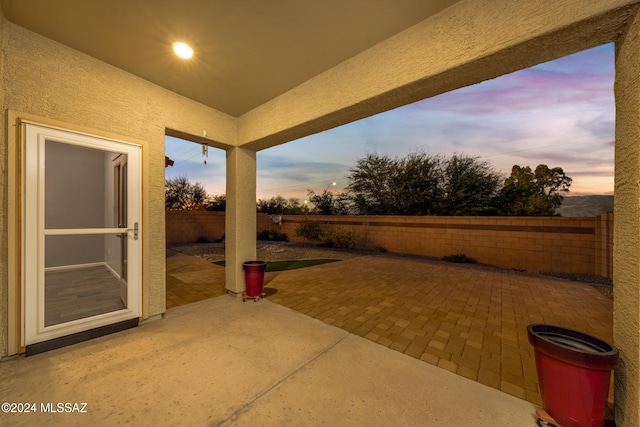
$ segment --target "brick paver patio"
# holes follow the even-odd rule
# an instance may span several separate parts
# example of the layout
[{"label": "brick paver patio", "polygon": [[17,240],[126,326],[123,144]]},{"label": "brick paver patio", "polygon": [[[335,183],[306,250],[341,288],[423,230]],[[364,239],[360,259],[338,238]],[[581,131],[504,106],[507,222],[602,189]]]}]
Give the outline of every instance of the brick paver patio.
[{"label": "brick paver patio", "polygon": [[197,257],[184,255],[175,251],[167,250],[166,267],[166,308],[171,308],[219,296],[226,295],[225,284],[224,268],[218,266]]},{"label": "brick paver patio", "polygon": [[[297,270],[266,274],[265,289],[270,300],[426,362],[539,405],[540,401],[533,350],[527,339],[526,326],[532,323],[546,323],[578,329],[612,342],[612,301],[587,284],[540,275],[469,264],[454,264],[426,258],[381,254],[355,258]],[[223,269],[212,264],[210,269],[203,264],[197,264],[210,273],[199,270],[194,275],[206,282],[198,285],[216,289],[207,292],[215,296],[224,292]],[[168,282],[167,300],[187,289],[188,277],[182,276],[183,283],[175,293]],[[171,272],[171,261],[168,257],[167,275],[180,276],[180,268]]]}]

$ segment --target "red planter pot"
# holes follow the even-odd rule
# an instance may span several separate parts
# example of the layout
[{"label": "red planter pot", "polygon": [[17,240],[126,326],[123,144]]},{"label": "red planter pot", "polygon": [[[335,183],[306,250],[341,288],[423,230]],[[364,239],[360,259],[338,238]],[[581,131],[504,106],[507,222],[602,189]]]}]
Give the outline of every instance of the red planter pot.
[{"label": "red planter pot", "polygon": [[564,427],[602,427],[604,422],[611,372],[617,365],[618,351],[615,347],[597,338],[575,330],[549,325],[528,325],[528,338],[534,349],[541,395],[544,407],[548,414]]},{"label": "red planter pot", "polygon": [[246,292],[246,296],[253,297],[261,296],[263,287],[264,275],[266,267],[266,262],[262,261],[248,261],[243,263],[243,268],[245,272]]}]

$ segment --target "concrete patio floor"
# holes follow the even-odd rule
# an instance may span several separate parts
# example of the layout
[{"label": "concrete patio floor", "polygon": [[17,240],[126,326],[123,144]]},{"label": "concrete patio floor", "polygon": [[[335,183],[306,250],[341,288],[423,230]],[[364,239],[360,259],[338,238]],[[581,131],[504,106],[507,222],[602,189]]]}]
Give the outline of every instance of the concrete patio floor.
[{"label": "concrete patio floor", "polygon": [[[164,319],[146,323],[137,328],[27,358],[20,357],[0,363],[0,394],[3,402],[35,403],[37,413],[0,413],[0,425],[22,426],[45,425],[57,426],[102,425],[176,426],[361,425],[510,426],[534,426],[534,405],[401,353],[267,300],[253,304],[227,295],[168,310]],[[41,404],[57,407],[57,403],[77,404],[84,413],[43,413]]]}]

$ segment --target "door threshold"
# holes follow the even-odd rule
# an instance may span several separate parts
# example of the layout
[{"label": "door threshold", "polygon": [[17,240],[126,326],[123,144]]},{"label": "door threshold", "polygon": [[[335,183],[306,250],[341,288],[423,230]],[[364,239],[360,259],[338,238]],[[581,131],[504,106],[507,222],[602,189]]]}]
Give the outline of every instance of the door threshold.
[{"label": "door threshold", "polygon": [[111,324],[61,337],[33,344],[27,345],[25,349],[26,351],[25,356],[29,357],[34,355],[75,344],[128,329],[137,327],[139,323],[139,318],[136,318]]}]

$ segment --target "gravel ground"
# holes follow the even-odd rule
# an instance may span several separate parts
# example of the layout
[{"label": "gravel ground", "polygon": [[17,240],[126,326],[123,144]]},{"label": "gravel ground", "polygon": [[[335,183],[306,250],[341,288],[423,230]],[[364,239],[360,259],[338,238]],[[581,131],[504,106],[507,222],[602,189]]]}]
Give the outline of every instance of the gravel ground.
[{"label": "gravel ground", "polygon": [[541,273],[543,274],[564,279],[586,283],[592,286],[604,295],[608,297],[609,299],[613,299],[614,294],[613,283],[612,279],[599,276],[583,274],[559,273]]},{"label": "gravel ground", "polygon": [[[309,244],[304,245],[299,243],[289,242],[257,241],[257,259],[267,261],[311,259],[337,259],[342,260],[375,253],[371,251],[353,250],[347,250],[324,248]],[[199,244],[191,244],[169,245],[169,249],[189,255],[195,256],[212,261],[219,261],[224,259],[224,243],[203,243]]]},{"label": "gravel ground", "polygon": [[[337,259],[342,260],[365,255],[375,254],[378,252],[359,250],[347,250],[324,248],[311,244],[303,244],[291,242],[257,241],[257,259],[267,261],[310,259]],[[224,243],[201,243],[199,244],[182,244],[168,245],[169,249],[189,255],[199,257],[213,262],[224,260]],[[613,299],[613,280],[598,276],[582,274],[556,273],[540,273],[542,274],[564,279],[586,283],[592,286],[608,298]]]}]

